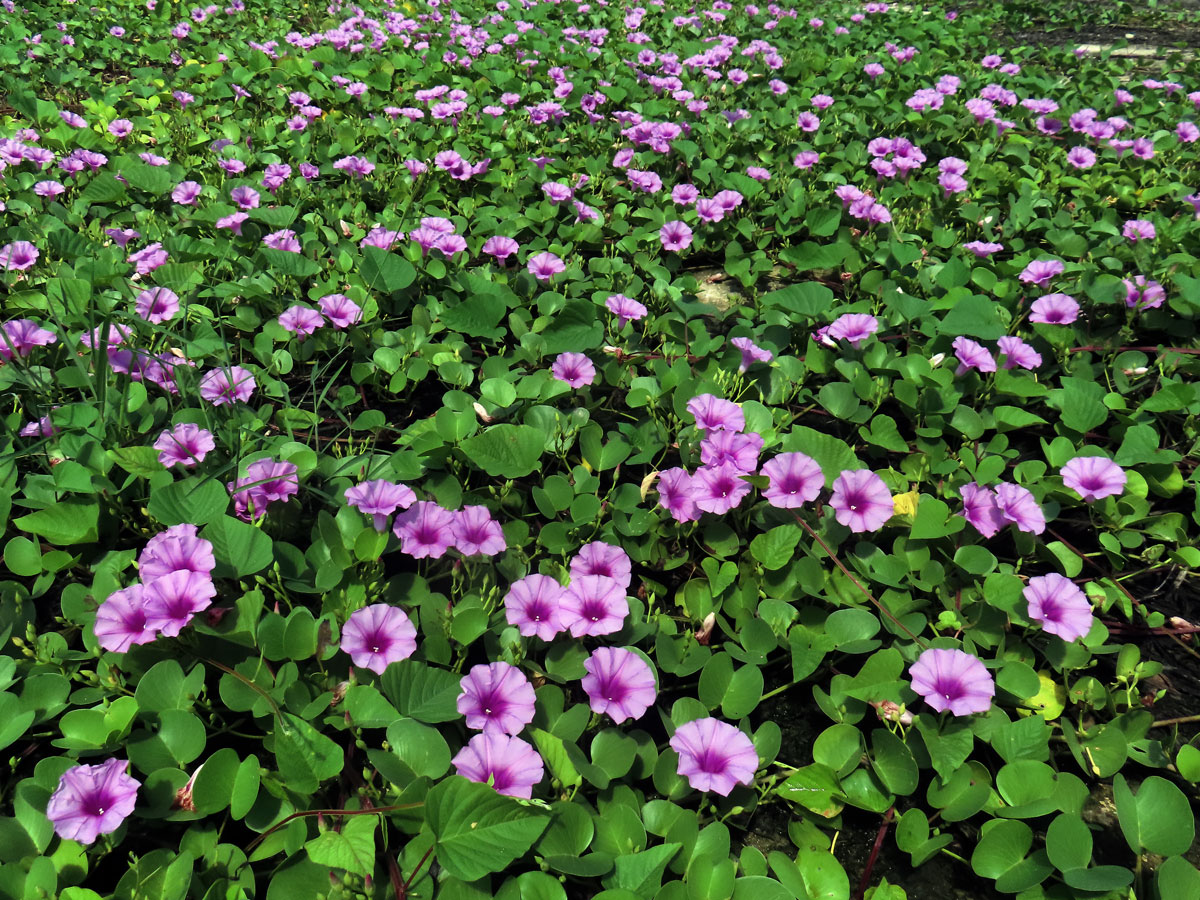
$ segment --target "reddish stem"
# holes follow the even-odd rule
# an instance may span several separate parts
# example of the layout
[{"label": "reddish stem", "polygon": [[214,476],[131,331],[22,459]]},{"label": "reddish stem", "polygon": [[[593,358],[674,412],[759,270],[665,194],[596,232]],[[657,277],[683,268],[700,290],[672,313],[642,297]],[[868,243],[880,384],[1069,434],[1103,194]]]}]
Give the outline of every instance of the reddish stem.
[{"label": "reddish stem", "polygon": [[889,827],[894,815],[894,806],[886,811],[880,826],[862,876],[860,880],[854,896],[855,900],[862,900],[869,885],[871,873],[876,862]]}]

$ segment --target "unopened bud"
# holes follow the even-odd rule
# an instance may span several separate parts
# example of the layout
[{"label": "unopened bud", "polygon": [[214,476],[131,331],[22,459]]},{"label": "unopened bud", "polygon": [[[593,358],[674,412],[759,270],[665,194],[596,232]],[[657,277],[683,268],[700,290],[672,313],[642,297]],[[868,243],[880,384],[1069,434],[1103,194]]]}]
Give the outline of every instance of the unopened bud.
[{"label": "unopened bud", "polygon": [[480,419],[484,424],[488,424],[492,422],[493,418],[480,403],[476,402],[473,405],[474,410]]},{"label": "unopened bud", "polygon": [[715,612],[710,612],[704,619],[700,628],[694,633],[698,643],[703,646],[708,646],[715,624]]},{"label": "unopened bud", "polygon": [[930,364],[932,368],[938,367],[945,360],[946,354],[944,353],[936,353],[930,359]]},{"label": "unopened bud", "polygon": [[1128,376],[1133,375],[1143,375],[1148,372],[1148,368],[1144,366],[1122,369],[1124,374]]},{"label": "unopened bud", "polygon": [[342,681],[333,689],[330,705],[331,708],[336,706],[342,702],[350,685],[350,681]]}]

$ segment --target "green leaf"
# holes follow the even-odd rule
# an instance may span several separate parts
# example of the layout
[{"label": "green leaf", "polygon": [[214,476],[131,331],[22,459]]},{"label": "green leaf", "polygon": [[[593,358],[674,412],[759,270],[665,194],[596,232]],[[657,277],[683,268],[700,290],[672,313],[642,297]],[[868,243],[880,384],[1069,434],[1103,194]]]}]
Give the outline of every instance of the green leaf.
[{"label": "green leaf", "polygon": [[1000,304],[984,296],[971,294],[960,298],[940,322],[938,326],[939,333],[950,336],[968,336],[985,340],[995,340],[1006,334],[1006,327],[999,313]]},{"label": "green leaf", "polygon": [[622,855],[615,858],[613,871],[602,880],[602,885],[611,890],[625,890],[644,898],[653,898],[660,888],[666,867],[683,846],[679,843],[673,842],[656,846],[640,852]]},{"label": "green leaf", "polygon": [[374,815],[354,815],[344,824],[340,832],[332,830],[322,833],[304,845],[309,857],[319,865],[345,870],[354,874],[369,876],[373,874],[375,859],[375,833],[379,819]]},{"label": "green leaf", "polygon": [[791,523],[784,523],[756,536],[750,543],[750,555],[767,570],[779,570],[791,561],[802,534],[800,527]]},{"label": "green leaf", "polygon": [[33,722],[35,718],[35,711],[23,711],[21,701],[18,696],[9,692],[0,692],[0,751],[8,747],[23,735]]},{"label": "green leaf", "polygon": [[809,900],[846,900],[849,896],[850,888],[848,875],[834,856],[827,852],[813,850],[799,855],[797,865],[804,880]]},{"label": "green leaf", "polygon": [[472,337],[494,337],[495,329],[507,311],[507,307],[502,297],[493,293],[479,293],[443,311],[439,317],[443,324],[451,330]]},{"label": "green leaf", "polygon": [[369,289],[391,294],[403,290],[413,283],[417,274],[412,265],[403,257],[376,247],[367,246],[362,248],[362,259],[359,265],[359,272]]},{"label": "green leaf", "polygon": [[274,547],[272,539],[260,528],[229,516],[223,515],[209,522],[200,535],[213,544],[213,551],[219,568],[218,573],[228,577],[242,578],[259,572],[274,560]]},{"label": "green leaf", "polygon": [[1121,830],[1134,853],[1146,851],[1163,856],[1181,855],[1189,849],[1195,837],[1195,821],[1187,797],[1171,782],[1159,776],[1149,776],[1141,785],[1135,796],[1123,776],[1117,773],[1113,783],[1113,791]]},{"label": "green leaf", "polygon": [[229,496],[224,484],[212,478],[189,477],[183,480],[152,488],[147,506],[149,514],[163,524],[169,526],[180,524],[206,525],[222,516],[229,504]]},{"label": "green leaf", "polygon": [[276,758],[279,772],[285,783],[294,790],[301,793],[314,793],[321,782],[335,776],[341,772],[344,761],[342,749],[332,740],[319,732],[309,723],[295,715],[286,712],[281,715],[274,734]]},{"label": "green leaf", "polygon": [[425,818],[434,836],[437,860],[448,873],[465,881],[473,881],[492,873],[502,871],[518,858],[525,854],[545,829],[550,820],[549,816],[534,812],[535,807],[526,806],[511,798],[500,795],[490,786],[469,781],[454,774],[429,790],[425,803]]},{"label": "green leaf", "polygon": [[308,278],[318,274],[321,270],[321,265],[314,260],[308,258],[300,252],[294,252],[267,247],[263,247],[259,250],[271,271],[287,277],[300,278]]},{"label": "green leaf", "polygon": [[435,779],[440,777],[448,770],[451,760],[450,750],[446,741],[437,730],[410,718],[402,718],[388,726],[386,736],[392,752],[417,776]]},{"label": "green leaf", "polygon": [[225,746],[208,758],[197,771],[193,787],[193,802],[198,813],[205,815],[221,811],[229,805],[241,763],[236,750]]},{"label": "green leaf", "polygon": [[974,736],[967,723],[957,720],[948,720],[940,722],[926,713],[916,716],[915,723],[923,739],[933,767],[943,780],[950,778],[966,760],[973,746]]},{"label": "green leaf", "polygon": [[171,709],[190,709],[194,698],[201,692],[204,680],[204,672],[202,667],[195,667],[186,677],[179,662],[173,659],[166,659],[154,665],[139,679],[135,694],[140,711],[149,713],[165,711]]},{"label": "green leaf", "polygon": [[910,750],[904,741],[885,729],[877,729],[872,732],[872,768],[882,784],[890,791],[900,796],[909,795],[915,791],[919,782],[919,770]]},{"label": "green leaf", "polygon": [[862,468],[861,464],[850,447],[843,441],[831,435],[803,426],[795,426],[782,440],[782,450],[786,452],[803,452],[815,460],[821,469],[826,481],[826,486],[831,487],[834,480],[845,470]]},{"label": "green leaf", "polygon": [[1200,873],[1192,864],[1182,857],[1172,857],[1161,864],[1155,872],[1155,882],[1160,900],[1200,900]]},{"label": "green leaf", "polygon": [[5,546],[3,556],[4,562],[9,572],[20,577],[34,577],[41,574],[43,570],[41,549],[38,543],[22,536],[14,536]]},{"label": "green leaf", "polygon": [[797,315],[815,319],[822,316],[833,307],[834,294],[827,286],[815,281],[807,281],[787,286],[782,289],[765,294],[761,299],[762,305],[779,307]]},{"label": "green leaf", "polygon": [[542,333],[544,341],[543,352],[547,354],[558,354],[566,351],[585,352],[599,348],[603,342],[604,329],[594,304],[579,300],[569,300],[562,309],[555,313],[550,324]]},{"label": "green leaf", "polygon": [[160,452],[152,447],[139,446],[120,448],[112,448],[107,452],[115,464],[128,473],[141,477],[150,477],[165,470],[158,458]]},{"label": "green leaf", "polygon": [[532,473],[536,470],[544,448],[546,437],[539,429],[525,425],[502,424],[493,426],[474,436],[463,441],[459,447],[468,460],[492,476],[513,479],[523,477]]},{"label": "green leaf", "polygon": [[52,545],[67,546],[98,541],[99,503],[94,497],[88,499],[68,497],[58,501],[55,505],[14,519],[12,524],[22,530],[40,536]]},{"label": "green leaf", "polygon": [[381,679],[381,686],[385,695],[402,715],[431,724],[450,721],[460,717],[456,705],[460,687],[460,677],[446,670],[434,668],[414,660],[402,660],[391,665],[386,669]]}]

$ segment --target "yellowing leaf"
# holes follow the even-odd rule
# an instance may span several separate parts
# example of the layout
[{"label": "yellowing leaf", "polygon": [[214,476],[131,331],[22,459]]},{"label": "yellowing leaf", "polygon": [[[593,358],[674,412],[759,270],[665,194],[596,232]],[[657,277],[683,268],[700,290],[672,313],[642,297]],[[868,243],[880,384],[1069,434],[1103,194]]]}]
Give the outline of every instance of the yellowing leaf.
[{"label": "yellowing leaf", "polygon": [[1038,672],[1040,688],[1037,694],[1023,701],[1023,705],[1038,712],[1047,722],[1058,718],[1065,708],[1067,696],[1065,687],[1057,682],[1048,674],[1044,672]]},{"label": "yellowing leaf", "polygon": [[902,517],[907,517],[910,523],[916,514],[920,494],[916,490],[904,493],[893,495],[894,515]]}]

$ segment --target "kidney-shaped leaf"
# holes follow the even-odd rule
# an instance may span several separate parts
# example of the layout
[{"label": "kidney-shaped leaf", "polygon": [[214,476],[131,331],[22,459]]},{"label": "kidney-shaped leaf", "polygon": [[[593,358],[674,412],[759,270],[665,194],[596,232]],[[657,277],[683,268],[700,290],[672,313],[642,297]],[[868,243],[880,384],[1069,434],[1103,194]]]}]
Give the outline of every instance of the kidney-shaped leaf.
[{"label": "kidney-shaped leaf", "polygon": [[451,776],[430,790],[425,802],[426,820],[435,837],[437,860],[449,874],[465,881],[472,881],[503,870],[527,851],[547,826],[550,818],[513,799],[500,795],[491,786],[471,782],[459,776]]}]

